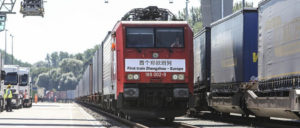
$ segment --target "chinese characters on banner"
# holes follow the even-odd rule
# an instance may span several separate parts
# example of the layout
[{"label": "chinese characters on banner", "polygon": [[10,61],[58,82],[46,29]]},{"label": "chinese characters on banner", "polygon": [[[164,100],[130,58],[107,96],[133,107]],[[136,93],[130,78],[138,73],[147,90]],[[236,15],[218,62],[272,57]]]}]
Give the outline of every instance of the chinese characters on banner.
[{"label": "chinese characters on banner", "polygon": [[185,60],[183,59],[125,59],[125,71],[128,72],[185,72]]}]

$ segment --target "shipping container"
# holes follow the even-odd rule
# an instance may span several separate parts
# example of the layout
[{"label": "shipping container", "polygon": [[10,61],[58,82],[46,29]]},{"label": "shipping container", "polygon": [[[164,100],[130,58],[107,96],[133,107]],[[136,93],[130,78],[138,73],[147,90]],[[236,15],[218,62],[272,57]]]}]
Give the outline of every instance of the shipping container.
[{"label": "shipping container", "polygon": [[88,95],[92,95],[93,93],[93,66],[91,63],[89,66],[89,70],[88,68],[89,72],[88,70],[89,74],[89,88]]},{"label": "shipping container", "polygon": [[82,80],[83,81],[82,85],[83,84],[82,86],[83,90],[83,95],[81,96],[88,96],[89,95],[91,91],[91,87],[92,83],[90,83],[90,79],[91,81],[90,77],[91,73],[90,72],[90,67],[93,65],[89,64],[91,65],[88,65],[84,72]]},{"label": "shipping container", "polygon": [[281,89],[300,88],[299,84],[294,84],[293,79],[299,79],[300,73],[300,8],[300,0],[294,0],[280,1],[274,0],[270,1],[262,2],[259,7],[259,46],[258,50],[259,54],[258,62],[258,75],[260,82],[260,89],[265,90],[269,89],[273,90],[274,88]]},{"label": "shipping container", "polygon": [[102,48],[103,44],[102,43],[99,47],[98,52],[98,59],[97,64],[98,68],[97,73],[98,78],[97,76],[98,83],[97,92],[101,94],[103,93],[103,54],[102,50],[103,52]]},{"label": "shipping container", "polygon": [[258,54],[258,71],[259,89],[251,93],[258,96],[254,98],[248,96],[246,100],[247,104],[247,109],[251,111],[255,116],[262,117],[274,117],[294,119],[300,120],[299,88],[300,80],[300,41],[300,0],[265,0],[260,3],[258,8],[259,14]]},{"label": "shipping container", "polygon": [[97,65],[98,61],[97,63],[98,59],[98,50],[97,50],[94,55],[93,58],[92,65],[94,70],[92,70],[93,76],[93,89],[92,94],[96,94],[98,91],[97,92],[98,88],[98,78],[97,80],[98,76],[98,72],[97,74],[98,67],[98,63]]},{"label": "shipping container", "polygon": [[257,78],[257,49],[258,17],[257,10],[253,9],[244,9],[216,22],[212,24],[211,31],[211,78],[212,88],[218,88],[221,86],[227,88],[226,86],[238,84],[242,82],[248,82],[253,79]]},{"label": "shipping container", "polygon": [[117,58],[116,57],[115,51],[112,51],[112,48],[113,38],[110,37],[112,36],[108,36],[107,40],[104,42],[103,43],[103,95],[115,94],[116,92],[116,85],[113,81],[113,77],[116,72],[112,72],[114,71],[111,69],[115,68],[115,64],[111,63],[114,62],[116,62],[112,60]]},{"label": "shipping container", "polygon": [[83,80],[82,78],[79,82],[78,87],[79,85],[78,90],[78,96],[81,97],[85,94],[83,93],[84,91],[83,84]]},{"label": "shipping container", "polygon": [[207,84],[207,86],[210,82],[210,44],[210,28],[206,27],[208,28],[205,28],[194,36],[194,76],[194,81],[195,85],[200,84]]},{"label": "shipping container", "polygon": [[75,91],[77,90],[67,90],[67,99],[69,100],[73,100],[75,97]]}]

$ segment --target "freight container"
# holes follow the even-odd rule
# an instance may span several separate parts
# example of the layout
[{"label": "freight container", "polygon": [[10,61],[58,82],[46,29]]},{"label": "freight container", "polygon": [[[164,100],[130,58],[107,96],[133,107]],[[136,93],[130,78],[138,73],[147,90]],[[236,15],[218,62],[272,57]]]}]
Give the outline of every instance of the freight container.
[{"label": "freight container", "polygon": [[115,94],[116,92],[116,85],[113,79],[116,72],[113,72],[112,68],[116,69],[116,68],[112,62],[116,62],[111,60],[116,59],[116,56],[115,51],[113,51],[111,50],[113,41],[113,37],[112,39],[109,35],[105,42],[103,42],[103,95]]},{"label": "freight container", "polygon": [[210,89],[210,58],[211,50],[210,33],[210,29],[211,28],[207,27],[202,29],[199,33],[195,34],[193,44],[194,48],[194,93],[192,97],[190,99],[190,105],[189,103],[190,108],[189,112],[194,112],[208,110],[207,99],[207,93]]},{"label": "freight container", "polygon": [[82,89],[83,87],[83,95],[81,96],[88,96],[89,95],[91,90],[90,89],[90,66],[92,65],[88,65],[84,72],[82,80],[83,82]]},{"label": "freight container", "polygon": [[293,82],[293,79],[299,80],[300,72],[300,12],[300,0],[280,1],[273,0],[271,1],[266,1],[260,4],[259,19],[259,55],[258,72],[259,80],[261,81],[260,86],[260,90],[271,90],[275,89],[284,90],[294,88],[300,88],[300,84],[294,84],[300,82]]},{"label": "freight container", "polygon": [[103,53],[102,46],[103,48],[103,43],[99,46],[98,53],[98,60],[97,62],[98,68],[97,72],[98,76],[97,81],[98,79],[98,85],[97,89],[98,93],[103,94]]},{"label": "freight container", "polygon": [[256,58],[257,54],[257,44],[258,22],[258,17],[257,10],[253,9],[245,9],[237,12],[216,22],[211,25],[211,80],[210,91],[208,98],[208,105],[214,109],[220,112],[225,113],[237,113],[246,115],[250,113],[246,109],[246,104],[244,101],[244,97],[246,96],[244,92],[244,85],[251,84],[250,80],[255,80],[257,77],[257,62]]},{"label": "freight container", "polygon": [[[97,78],[96,73],[97,75],[96,71],[97,73],[97,68],[96,68],[97,64],[96,65],[97,59],[97,51],[96,51],[93,57],[92,62],[93,66],[93,70],[94,69],[96,70],[91,71],[93,72],[93,77],[95,77]],[[96,93],[96,89],[95,91],[97,84],[97,80],[94,78],[93,79],[93,89],[92,94],[95,94]]]},{"label": "freight container", "polygon": [[82,97],[84,95],[83,91],[84,93],[83,83],[83,79],[81,79],[78,84],[78,97]]},{"label": "freight container", "polygon": [[93,93],[93,64],[90,64],[88,69],[89,71],[88,70],[89,76],[89,88],[88,95],[92,95]]},{"label": "freight container", "polygon": [[200,84],[204,84],[208,85],[210,82],[210,42],[210,28],[204,28],[203,30],[198,33],[194,36],[194,76],[194,81],[195,85]]},{"label": "freight container", "polygon": [[216,92],[215,88],[219,88],[223,91],[236,91],[238,90],[235,85],[242,82],[248,82],[253,79],[257,78],[257,58],[256,60],[257,53],[257,49],[258,17],[257,10],[253,9],[246,9],[231,15],[212,24],[211,31],[211,84],[212,82],[211,88]]},{"label": "freight container", "polygon": [[259,89],[254,91],[257,96],[256,98],[247,97],[247,108],[257,116],[264,117],[276,117],[296,119],[300,120],[300,108],[299,99],[300,91],[299,87],[300,81],[300,19],[300,0],[265,0],[259,4],[259,26],[258,55],[259,55],[258,62]]},{"label": "freight container", "polygon": [[75,91],[77,90],[67,90],[67,99],[69,100],[73,100],[75,97]]},{"label": "freight container", "polygon": [[93,86],[92,91],[93,89],[92,94],[96,94],[98,91],[97,92],[98,88],[98,78],[97,80],[98,76],[98,72],[97,74],[98,70],[97,72],[98,68],[98,63],[97,65],[98,61],[97,63],[98,59],[98,50],[97,50],[94,55],[93,58],[92,65],[94,70],[92,70],[93,76]]}]

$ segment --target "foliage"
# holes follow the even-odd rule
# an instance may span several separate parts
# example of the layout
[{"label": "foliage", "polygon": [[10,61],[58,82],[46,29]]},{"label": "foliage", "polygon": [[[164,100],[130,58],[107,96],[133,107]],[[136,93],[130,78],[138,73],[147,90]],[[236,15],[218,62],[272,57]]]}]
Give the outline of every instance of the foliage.
[{"label": "foliage", "polygon": [[51,85],[50,87],[49,85],[50,81],[49,83],[50,78],[48,73],[42,73],[38,76],[36,84],[37,85],[40,87],[43,87],[48,90],[52,89]]},{"label": "foliage", "polygon": [[[189,9],[189,13],[187,14],[189,14],[188,21],[189,24],[192,28],[194,33],[196,33],[202,29],[202,19],[201,8],[199,7],[193,7]],[[183,10],[178,12],[178,19],[185,19],[186,9],[184,8]]]},{"label": "foliage", "polygon": [[61,62],[60,60],[59,66],[61,70],[62,73],[70,73],[70,72],[74,73],[73,75],[77,76],[81,73],[82,73],[83,62],[80,60],[75,59],[71,58],[67,58],[63,59]]},{"label": "foliage", "polygon": [[66,73],[62,74],[62,75],[59,81],[59,90],[73,90],[77,87],[76,86],[78,80],[77,79],[72,72],[68,72],[70,73]]},{"label": "foliage", "polygon": [[[240,2],[235,3],[233,7],[233,12],[235,12],[242,9],[243,5],[241,0]],[[249,7],[252,8],[253,6],[253,2],[245,2],[245,7]]]},{"label": "foliage", "polygon": [[[30,64],[26,62],[22,62],[21,60],[17,60],[14,56],[13,60],[13,64],[12,61],[12,55],[7,53],[6,56],[7,54],[6,61],[4,64],[7,65],[12,65],[10,64],[18,65],[22,67],[31,67],[31,64]],[[0,51],[3,59],[1,60],[5,60],[5,51],[1,50]]]},{"label": "foliage", "polygon": [[92,63],[92,57],[94,56],[95,52],[99,47],[97,44],[94,48],[88,49],[86,50],[82,53],[80,53],[73,55],[66,52],[54,52],[50,54],[47,54],[45,61],[40,61],[34,64],[31,70],[31,74],[35,84],[41,87],[45,87],[48,90],[66,90],[75,89],[76,86],[79,80],[81,79],[83,70],[84,69],[91,63]]}]

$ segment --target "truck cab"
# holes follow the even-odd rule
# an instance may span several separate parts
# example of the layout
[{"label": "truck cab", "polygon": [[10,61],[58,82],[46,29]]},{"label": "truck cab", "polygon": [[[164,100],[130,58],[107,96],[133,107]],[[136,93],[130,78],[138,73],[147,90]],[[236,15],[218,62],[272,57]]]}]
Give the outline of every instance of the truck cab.
[{"label": "truck cab", "polygon": [[7,87],[10,83],[12,92],[13,93],[12,104],[14,108],[19,108],[23,107],[23,96],[24,95],[20,94],[20,88],[19,77],[18,73],[19,67],[18,65],[4,65],[3,69],[6,73],[6,76],[4,80],[4,84],[2,88],[1,86],[1,92],[5,92],[7,88]]},{"label": "truck cab", "polygon": [[23,107],[31,107],[32,105],[32,98],[31,94],[32,92],[32,88],[30,76],[29,71],[31,70],[27,67],[19,67],[18,73],[19,77],[19,89],[21,96],[22,94],[23,100]]}]

